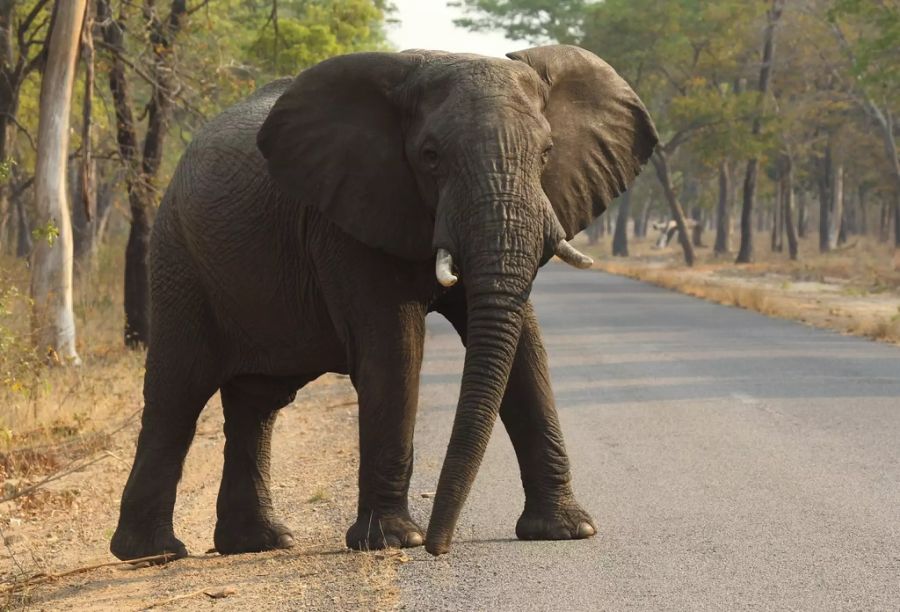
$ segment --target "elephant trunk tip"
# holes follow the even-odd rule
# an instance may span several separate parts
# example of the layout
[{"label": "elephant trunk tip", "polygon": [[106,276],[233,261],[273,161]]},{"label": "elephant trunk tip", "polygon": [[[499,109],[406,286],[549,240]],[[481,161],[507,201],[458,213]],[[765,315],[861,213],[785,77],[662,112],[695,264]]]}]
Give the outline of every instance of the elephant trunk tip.
[{"label": "elephant trunk tip", "polygon": [[433,556],[437,557],[448,553],[450,549],[450,539],[445,537],[433,538],[426,537],[425,546],[426,551]]}]

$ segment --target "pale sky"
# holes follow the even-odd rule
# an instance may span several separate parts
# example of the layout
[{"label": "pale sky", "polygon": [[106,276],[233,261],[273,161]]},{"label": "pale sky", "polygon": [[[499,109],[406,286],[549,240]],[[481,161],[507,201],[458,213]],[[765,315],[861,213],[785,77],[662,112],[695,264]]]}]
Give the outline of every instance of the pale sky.
[{"label": "pale sky", "polygon": [[452,20],[463,15],[462,9],[448,7],[446,0],[393,0],[398,10],[394,15],[402,23],[388,27],[389,40],[400,50],[414,48],[473,53],[494,56],[503,56],[508,52],[519,50],[531,46],[524,42],[507,40],[500,32],[473,33],[454,25]]}]

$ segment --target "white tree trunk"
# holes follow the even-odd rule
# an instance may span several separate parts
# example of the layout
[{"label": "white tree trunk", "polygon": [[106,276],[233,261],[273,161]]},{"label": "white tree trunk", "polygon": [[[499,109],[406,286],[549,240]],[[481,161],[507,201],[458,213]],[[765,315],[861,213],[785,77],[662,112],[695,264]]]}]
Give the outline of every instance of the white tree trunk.
[{"label": "white tree trunk", "polygon": [[55,20],[49,44],[46,68],[41,84],[40,109],[35,176],[36,224],[41,234],[35,245],[32,262],[31,295],[33,302],[32,327],[35,346],[40,353],[49,355],[63,363],[79,364],[80,360],[76,351],[72,288],[73,256],[72,230],[66,190],[66,169],[69,138],[69,120],[75,68],[86,0],[57,0]]}]

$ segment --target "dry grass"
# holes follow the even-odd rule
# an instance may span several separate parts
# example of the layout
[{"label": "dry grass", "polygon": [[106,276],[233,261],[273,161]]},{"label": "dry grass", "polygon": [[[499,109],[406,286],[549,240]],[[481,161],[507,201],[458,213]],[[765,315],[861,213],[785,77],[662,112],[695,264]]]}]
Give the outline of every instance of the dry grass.
[{"label": "dry grass", "polygon": [[605,240],[584,249],[598,259],[597,267],[607,272],[626,276],[710,301],[888,342],[900,343],[900,271],[892,246],[859,237],[835,252],[820,254],[817,248],[817,238],[811,237],[801,242],[800,260],[790,261],[787,254],[758,249],[754,264],[735,266],[732,256],[716,258],[707,247],[698,249],[696,265],[692,268],[685,267],[677,243],[664,250],[653,249],[652,240],[630,241],[631,258],[613,258],[609,256],[609,243]]},{"label": "dry grass", "polygon": [[140,408],[144,352],[125,349],[121,338],[124,321],[122,311],[122,245],[112,244],[102,248],[93,266],[79,271],[76,278],[75,305],[78,351],[84,363],[82,367],[64,367],[49,365],[32,350],[30,342],[30,303],[28,297],[28,270],[25,262],[4,256],[0,263],[0,399],[0,452],[6,453],[14,449],[73,442],[101,430],[110,422]]},{"label": "dry grass", "polygon": [[668,289],[721,304],[753,310],[765,314],[777,315],[779,311],[771,297],[763,290],[755,287],[725,286],[710,280],[695,278],[688,274],[678,272],[669,268],[643,268],[637,265],[628,265],[602,260],[597,266],[605,271],[643,281]]},{"label": "dry grass", "polygon": [[900,343],[900,313],[889,319],[879,319],[872,321],[860,321],[858,325],[851,331],[856,334],[877,340]]}]

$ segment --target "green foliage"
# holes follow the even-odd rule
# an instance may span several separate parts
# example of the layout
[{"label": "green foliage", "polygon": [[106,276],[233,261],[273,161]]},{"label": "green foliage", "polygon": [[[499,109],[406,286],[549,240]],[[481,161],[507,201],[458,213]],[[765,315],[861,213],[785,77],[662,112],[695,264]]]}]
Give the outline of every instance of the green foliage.
[{"label": "green foliage", "polygon": [[526,40],[536,43],[551,41],[566,43],[577,43],[582,37],[584,16],[591,5],[596,4],[597,0],[456,0],[448,4],[466,9],[468,16],[454,21],[456,24],[473,30],[503,30],[509,38]]},{"label": "green foliage", "polygon": [[294,74],[300,70],[333,56],[356,51],[384,49],[386,45],[382,26],[385,16],[384,6],[371,0],[295,0],[280,3],[276,37],[275,21],[270,14],[265,25],[255,39],[248,46],[249,57],[266,72],[276,74]]},{"label": "green foliage", "polygon": [[9,181],[13,168],[16,164],[16,159],[9,157],[4,160],[0,160],[0,183],[5,184]]},{"label": "green foliage", "polygon": [[51,219],[43,226],[36,227],[32,231],[32,238],[39,241],[42,240],[46,241],[51,248],[59,234],[59,227]]},{"label": "green foliage", "polygon": [[900,103],[900,4],[894,1],[850,0],[836,0],[832,9],[826,14],[833,27],[837,28],[846,39],[845,52],[849,55],[851,71],[867,89],[870,93],[895,105]]}]

